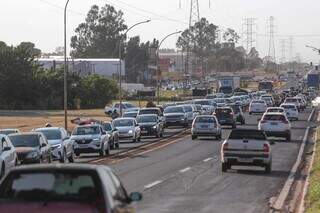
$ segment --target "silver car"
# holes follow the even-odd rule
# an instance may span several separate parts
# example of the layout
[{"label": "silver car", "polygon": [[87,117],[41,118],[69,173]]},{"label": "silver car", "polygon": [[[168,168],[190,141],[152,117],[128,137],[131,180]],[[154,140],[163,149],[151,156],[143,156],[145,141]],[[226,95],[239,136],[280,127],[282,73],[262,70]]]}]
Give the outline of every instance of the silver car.
[{"label": "silver car", "polygon": [[15,149],[10,140],[6,135],[0,134],[0,178],[2,178],[11,168],[15,167],[18,163],[17,153],[16,153]]},{"label": "silver car", "polygon": [[141,130],[138,124],[134,118],[118,118],[113,121],[113,124],[118,131],[119,133],[119,139],[129,139],[133,141],[133,142],[140,141],[141,139]]},{"label": "silver car", "polygon": [[58,127],[49,127],[47,128],[39,128],[34,131],[39,132],[40,132],[44,134],[47,138],[48,142],[51,146],[52,154],[54,160],[58,160],[62,163],[64,163],[68,160],[70,162],[74,162],[74,153],[73,144],[69,137],[67,132],[64,128]]},{"label": "silver car", "polygon": [[216,137],[217,141],[221,139],[221,128],[219,123],[216,117],[212,115],[198,115],[194,120],[192,125],[191,132],[192,136],[192,140],[194,140],[198,137],[202,137],[200,136],[207,137]]}]

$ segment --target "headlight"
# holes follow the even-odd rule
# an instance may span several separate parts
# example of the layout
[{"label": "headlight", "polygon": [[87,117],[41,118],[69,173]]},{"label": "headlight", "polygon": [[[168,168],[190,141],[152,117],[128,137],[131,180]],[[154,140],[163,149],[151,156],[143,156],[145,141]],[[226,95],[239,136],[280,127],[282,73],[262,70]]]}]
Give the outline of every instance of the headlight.
[{"label": "headlight", "polygon": [[156,129],[157,129],[157,126],[156,125],[151,128]]},{"label": "headlight", "polygon": [[60,144],[56,145],[53,145],[52,148],[55,149],[60,149],[62,145]]},{"label": "headlight", "polygon": [[133,130],[129,130],[128,133],[131,134],[133,133]]},{"label": "headlight", "polygon": [[27,158],[36,158],[38,156],[38,152],[37,151],[34,151],[30,152],[27,156]]},{"label": "headlight", "polygon": [[92,140],[94,141],[92,142],[100,142],[100,138],[96,138]]}]

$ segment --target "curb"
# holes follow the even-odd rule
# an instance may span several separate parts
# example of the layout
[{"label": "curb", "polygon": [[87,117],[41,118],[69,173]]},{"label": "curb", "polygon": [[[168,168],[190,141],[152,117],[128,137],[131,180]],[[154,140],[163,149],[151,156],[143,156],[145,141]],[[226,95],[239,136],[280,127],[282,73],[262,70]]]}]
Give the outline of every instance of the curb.
[{"label": "curb", "polygon": [[[280,193],[276,198],[274,203],[271,206],[272,213],[273,212],[281,212],[283,209],[286,200],[288,196],[295,179],[299,166],[300,165],[303,158],[304,150],[307,143],[311,127],[309,126],[308,126],[305,132],[304,138],[302,143],[299,149],[298,155],[295,163],[292,168],[291,167],[290,173]],[[314,107],[308,119],[308,122],[311,122],[312,118],[313,118],[316,111]]]}]

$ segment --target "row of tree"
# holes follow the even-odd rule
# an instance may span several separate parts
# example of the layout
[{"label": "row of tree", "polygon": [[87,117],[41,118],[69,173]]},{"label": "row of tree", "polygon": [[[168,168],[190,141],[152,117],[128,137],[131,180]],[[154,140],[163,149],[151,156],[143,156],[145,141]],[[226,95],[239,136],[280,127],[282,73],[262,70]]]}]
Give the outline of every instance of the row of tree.
[{"label": "row of tree", "polygon": [[[11,46],[7,46],[4,42],[0,42],[0,109],[61,109],[63,105],[63,84],[64,74],[63,69],[57,69],[45,70],[36,63],[35,57],[40,55],[41,51],[35,48],[35,44],[28,42],[24,42],[15,47]],[[102,107],[116,97],[118,90],[117,84],[112,80],[96,75],[81,77],[75,73],[69,72],[68,77],[69,108],[74,108],[80,104],[82,108]]]}]

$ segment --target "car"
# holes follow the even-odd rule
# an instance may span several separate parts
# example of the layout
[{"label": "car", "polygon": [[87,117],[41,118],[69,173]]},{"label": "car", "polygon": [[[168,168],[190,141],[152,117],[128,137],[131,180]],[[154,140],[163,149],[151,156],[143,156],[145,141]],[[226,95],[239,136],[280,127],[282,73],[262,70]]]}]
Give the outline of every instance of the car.
[{"label": "car", "polygon": [[17,167],[9,171],[0,184],[0,212],[9,212],[13,213],[24,212],[41,212],[43,213],[55,211],[60,212],[102,212],[106,213],[121,212],[133,212],[134,210],[130,204],[135,201],[140,201],[142,198],[142,194],[138,192],[134,192],[129,195],[118,177],[113,170],[106,166],[102,165],[76,164],[54,164],[50,165],[32,165],[21,167]]},{"label": "car", "polygon": [[235,129],[237,130],[232,130],[229,136],[223,143],[221,147],[221,166],[222,172],[226,172],[234,166],[255,166],[264,167],[266,173],[271,173],[272,167],[272,157],[271,146],[264,132],[260,130],[242,129]]},{"label": "car", "polygon": [[299,98],[290,97],[288,98],[286,98],[284,102],[286,104],[292,104],[296,105],[296,108],[297,106],[299,113],[302,109],[302,107],[298,99]]},{"label": "car", "polygon": [[243,112],[242,107],[238,105],[233,105],[229,106],[231,107],[236,117],[236,122],[240,123],[242,125],[246,124],[245,123],[245,116]]},{"label": "car", "polygon": [[306,109],[307,105],[307,102],[303,99],[305,98],[299,97],[294,97],[299,101],[300,107],[302,111]]},{"label": "car", "polygon": [[265,113],[279,112],[280,113],[286,114],[285,109],[281,107],[269,107],[267,108]]},{"label": "car", "polygon": [[[131,111],[138,111],[139,109],[140,108],[128,102],[122,102],[121,107],[122,105],[122,113],[128,112]],[[118,113],[119,115],[120,113],[120,103],[115,103],[112,108],[108,107],[105,107],[105,114],[110,116],[114,111]]]},{"label": "car", "polygon": [[187,119],[189,124],[191,124],[196,116],[200,113],[197,112],[197,110],[195,106],[191,104],[185,104],[187,105],[182,105],[182,106],[184,109],[187,115]]},{"label": "car", "polygon": [[118,149],[120,147],[119,140],[119,133],[118,129],[115,128],[112,122],[106,122],[102,123],[103,130],[109,135],[109,141],[111,150],[112,149]]},{"label": "car", "polygon": [[298,121],[299,119],[299,112],[297,106],[294,104],[283,104],[279,106],[283,108],[284,108],[286,114],[288,119],[291,120],[293,120]]},{"label": "car", "polygon": [[261,130],[265,131],[266,135],[269,136],[278,137],[282,137],[286,138],[287,141],[291,141],[291,133],[290,128],[291,130],[291,125],[286,116],[284,113],[274,112],[270,113],[265,113],[260,120],[258,125],[258,129]]},{"label": "car", "polygon": [[82,125],[80,126],[75,127],[71,135],[70,140],[73,142],[74,146],[74,152],[76,156],[80,156],[83,153],[98,153],[101,157],[110,154],[110,147],[109,138],[108,134],[104,131],[101,125],[93,123],[93,124]]},{"label": "car", "polygon": [[114,127],[118,130],[119,134],[119,139],[128,139],[133,141],[131,142],[140,142],[141,140],[141,130],[137,122],[136,123],[136,119],[130,118],[117,118],[119,119],[115,119],[113,122]]},{"label": "car", "polygon": [[141,135],[144,136],[154,136],[158,138],[161,137],[163,137],[164,131],[164,125],[160,117],[159,117],[155,114],[146,114],[142,115],[139,115],[136,120],[137,120],[137,124],[138,123],[141,130]]},{"label": "car", "polygon": [[19,133],[21,132],[17,129],[0,129],[0,134],[7,135],[12,134]]},{"label": "car", "polygon": [[67,132],[64,128],[58,127],[49,127],[47,128],[39,128],[34,130],[35,132],[39,132],[43,133],[46,137],[51,147],[52,152],[53,160],[58,160],[61,162],[59,163],[64,163],[68,161],[70,162],[74,162],[74,154],[73,143],[70,139]]},{"label": "car", "polygon": [[219,123],[216,117],[212,115],[197,115],[193,122],[191,130],[192,140],[194,140],[199,137],[214,137],[218,140],[222,139],[221,138],[221,128]]},{"label": "car", "polygon": [[161,112],[160,108],[154,107],[152,108],[145,108],[141,109],[138,111],[138,115],[142,115],[146,114],[150,115],[148,114],[154,114],[158,116],[158,117],[162,117],[163,115],[162,110]]},{"label": "car", "polygon": [[11,134],[8,136],[11,142],[15,148],[20,165],[21,164],[46,163],[51,163],[52,161],[52,154],[51,147],[47,140],[47,139],[43,133],[37,132],[28,132],[26,133],[21,133]]},{"label": "car", "polygon": [[264,100],[266,103],[268,107],[273,107],[274,105],[273,98],[269,96],[262,96],[261,95],[260,100]]},{"label": "car", "polygon": [[18,159],[16,151],[13,145],[7,135],[1,134],[0,135],[0,180],[9,170],[18,165]]},{"label": "car", "polygon": [[138,114],[138,111],[128,111],[130,112],[125,112],[122,117],[125,118],[136,118]]},{"label": "car", "polygon": [[186,127],[189,125],[186,111],[185,111],[184,107],[180,106],[171,106],[166,108],[165,108],[164,112],[165,122],[165,127],[174,126],[179,126]]},{"label": "car", "polygon": [[217,107],[222,107],[226,106],[227,102],[226,104],[226,98],[216,98],[212,100],[217,104]]},{"label": "car", "polygon": [[255,100],[251,101],[251,102],[249,106],[249,113],[250,115],[256,113],[264,113],[266,111],[267,107],[266,101],[264,100]]},{"label": "car", "polygon": [[236,118],[233,111],[231,107],[217,107],[213,115],[217,118],[220,125],[229,125],[233,128],[236,128]]},{"label": "car", "polygon": [[199,105],[201,105],[203,110],[203,114],[205,114],[209,115],[213,113],[215,108],[217,107],[217,103],[210,99],[197,99],[193,101],[192,100],[192,104]]}]

